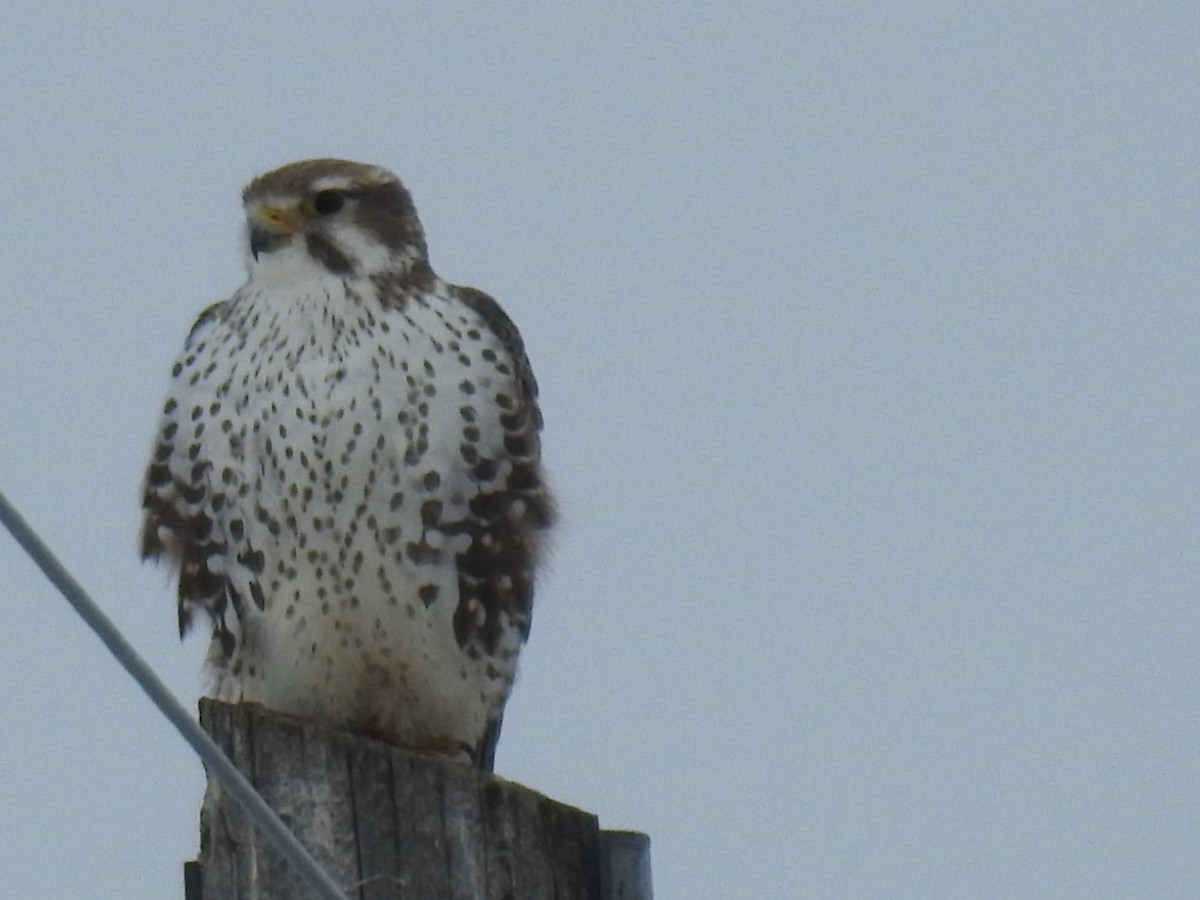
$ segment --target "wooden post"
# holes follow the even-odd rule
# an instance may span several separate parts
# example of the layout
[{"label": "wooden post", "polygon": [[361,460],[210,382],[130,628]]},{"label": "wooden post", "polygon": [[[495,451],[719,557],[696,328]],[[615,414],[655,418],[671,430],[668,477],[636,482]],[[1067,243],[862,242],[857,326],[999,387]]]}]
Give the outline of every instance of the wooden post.
[{"label": "wooden post", "polygon": [[[361,900],[651,900],[648,837],[636,833],[600,831],[595,815],[553,801],[521,786],[461,765],[414,753],[251,706],[233,706],[206,699],[201,701],[201,724],[351,899]],[[211,778],[201,813],[200,858],[185,865],[186,900],[301,900],[312,895],[295,873],[249,824],[235,802]]]},{"label": "wooden post", "polygon": [[652,889],[650,859],[650,838],[645,834],[626,831],[602,831],[600,835],[601,857],[600,873],[601,877],[601,897],[605,900],[652,900]]}]

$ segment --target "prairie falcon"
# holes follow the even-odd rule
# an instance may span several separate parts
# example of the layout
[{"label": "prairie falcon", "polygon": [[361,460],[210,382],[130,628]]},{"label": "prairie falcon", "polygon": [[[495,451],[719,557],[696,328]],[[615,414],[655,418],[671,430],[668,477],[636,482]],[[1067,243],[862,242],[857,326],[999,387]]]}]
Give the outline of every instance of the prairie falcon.
[{"label": "prairie falcon", "polygon": [[410,193],[384,168],[332,158],[290,164],[253,179],[244,190],[248,278],[235,294],[200,314],[177,360],[143,491],[142,554],[177,566],[180,632],[202,612],[213,629],[208,657],[218,700],[246,702],[378,736],[403,746],[463,755],[490,771],[503,711],[530,626],[534,576],[554,507],[541,473],[537,385],[517,329],[498,304],[483,292],[443,282],[433,271]]}]

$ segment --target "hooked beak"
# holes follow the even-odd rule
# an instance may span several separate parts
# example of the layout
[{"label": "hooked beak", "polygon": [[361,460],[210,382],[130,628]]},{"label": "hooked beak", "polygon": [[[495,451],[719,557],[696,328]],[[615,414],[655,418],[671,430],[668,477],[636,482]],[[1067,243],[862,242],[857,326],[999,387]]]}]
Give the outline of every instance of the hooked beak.
[{"label": "hooked beak", "polygon": [[270,252],[287,243],[292,235],[298,229],[299,224],[293,215],[279,207],[265,206],[254,211],[249,218],[249,241],[252,255],[257,260],[260,254]]}]

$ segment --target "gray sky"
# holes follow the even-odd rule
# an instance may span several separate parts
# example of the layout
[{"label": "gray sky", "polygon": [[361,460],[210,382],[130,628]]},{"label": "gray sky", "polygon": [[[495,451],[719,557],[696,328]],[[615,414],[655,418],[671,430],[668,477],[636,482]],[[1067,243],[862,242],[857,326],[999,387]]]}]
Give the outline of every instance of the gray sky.
[{"label": "gray sky", "polygon": [[[1193,3],[640,4],[567,11],[559,4],[245,4],[225,15],[212,4],[117,3],[94,7],[53,1],[10,8],[0,40],[0,207],[4,212],[0,483],[187,704],[193,704],[204,640],[178,645],[169,577],[136,559],[139,484],[172,361],[195,314],[241,282],[239,189],[254,173],[308,155],[338,155],[388,165],[412,188],[440,274],[494,293],[522,327],[543,389],[547,456],[564,514],[497,760],[500,773],[652,836],[658,898],[1191,898],[1200,886],[1196,590],[1200,582],[1198,213],[1200,9]],[[0,540],[5,649],[0,659],[0,879],[11,897],[182,897],[180,863],[195,853],[202,774],[190,752],[7,538]]]}]

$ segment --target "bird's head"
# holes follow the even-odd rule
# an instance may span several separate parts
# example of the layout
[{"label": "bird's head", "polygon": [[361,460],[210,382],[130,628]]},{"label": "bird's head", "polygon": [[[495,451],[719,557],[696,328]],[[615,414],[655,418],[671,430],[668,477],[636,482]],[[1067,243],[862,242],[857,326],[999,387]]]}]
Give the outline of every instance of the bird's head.
[{"label": "bird's head", "polygon": [[423,231],[408,191],[392,173],[381,167],[334,159],[313,159],[290,164],[254,178],[243,191],[251,276],[266,268],[278,273],[326,272],[340,277],[373,276],[404,272],[427,264],[427,251]]}]

